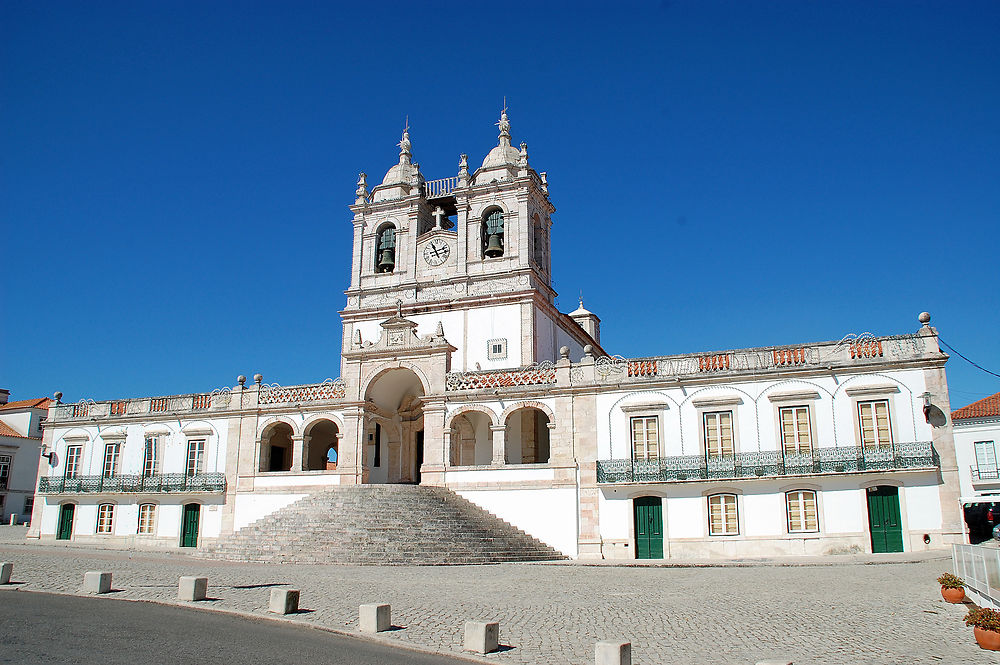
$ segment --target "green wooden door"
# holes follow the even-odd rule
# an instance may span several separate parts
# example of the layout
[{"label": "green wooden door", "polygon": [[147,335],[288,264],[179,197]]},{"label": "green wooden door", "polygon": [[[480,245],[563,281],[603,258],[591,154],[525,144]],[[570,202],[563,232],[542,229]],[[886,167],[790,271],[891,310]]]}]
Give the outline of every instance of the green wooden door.
[{"label": "green wooden door", "polygon": [[872,553],[903,552],[903,547],[898,488],[889,486],[878,486],[867,490],[868,507],[872,549]]},{"label": "green wooden door", "polygon": [[636,543],[636,559],[663,559],[662,506],[661,499],[657,497],[639,497],[634,500],[635,531]]},{"label": "green wooden door", "polygon": [[197,547],[198,539],[198,532],[200,512],[200,504],[186,504],[184,508],[182,520],[180,547]]},{"label": "green wooden door", "polygon": [[63,504],[60,508],[59,520],[56,538],[60,540],[67,540],[71,539],[75,504]]}]

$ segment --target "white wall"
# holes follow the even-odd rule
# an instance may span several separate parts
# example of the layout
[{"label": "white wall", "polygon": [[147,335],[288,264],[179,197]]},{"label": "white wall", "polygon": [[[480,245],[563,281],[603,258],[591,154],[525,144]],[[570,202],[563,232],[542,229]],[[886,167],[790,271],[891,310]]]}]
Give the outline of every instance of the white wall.
[{"label": "white wall", "polygon": [[296,494],[236,494],[234,504],[234,529],[238,530],[281,509],[306,496],[306,494],[300,493]]},{"label": "white wall", "polygon": [[577,515],[576,492],[574,488],[559,489],[482,490],[462,490],[456,493],[570,557],[577,556]]},{"label": "white wall", "polygon": [[[953,430],[960,484],[961,497],[969,497],[985,494],[1000,494],[1000,490],[992,489],[977,492],[974,488],[972,481],[972,468],[977,466],[974,443],[978,441],[993,441],[995,451],[1000,458],[1000,419],[994,419],[988,422],[984,420],[973,422],[953,421]],[[996,487],[996,484],[990,486]]]}]

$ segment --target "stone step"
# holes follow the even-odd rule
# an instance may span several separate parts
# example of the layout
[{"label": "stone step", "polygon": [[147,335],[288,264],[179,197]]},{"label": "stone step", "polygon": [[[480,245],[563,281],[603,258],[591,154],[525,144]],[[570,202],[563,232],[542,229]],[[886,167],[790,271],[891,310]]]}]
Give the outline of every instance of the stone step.
[{"label": "stone step", "polygon": [[344,563],[395,565],[453,565],[548,560],[566,558],[557,551],[450,491],[442,488],[407,485],[362,485],[331,488],[313,493],[207,547],[200,555],[207,558],[257,562]]}]

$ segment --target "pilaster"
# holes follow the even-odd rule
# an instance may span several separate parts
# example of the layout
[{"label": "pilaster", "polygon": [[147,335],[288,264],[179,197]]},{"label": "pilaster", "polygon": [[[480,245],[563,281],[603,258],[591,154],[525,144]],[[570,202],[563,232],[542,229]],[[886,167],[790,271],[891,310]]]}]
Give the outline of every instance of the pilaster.
[{"label": "pilaster", "polygon": [[492,434],[493,448],[493,455],[492,464],[498,466],[506,464],[505,438],[506,428],[504,425],[490,425],[490,430]]}]

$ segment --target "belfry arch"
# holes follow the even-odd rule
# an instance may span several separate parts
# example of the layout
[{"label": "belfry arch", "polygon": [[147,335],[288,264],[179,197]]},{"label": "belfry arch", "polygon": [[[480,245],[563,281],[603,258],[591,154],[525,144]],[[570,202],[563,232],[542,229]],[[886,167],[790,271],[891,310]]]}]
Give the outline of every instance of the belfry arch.
[{"label": "belfry arch", "polygon": [[419,376],[412,370],[404,367],[397,367],[380,372],[369,383],[365,392],[360,465],[363,469],[363,482],[374,483],[420,483],[420,466],[423,460],[423,439],[424,429],[423,398],[426,393],[425,387]]}]

